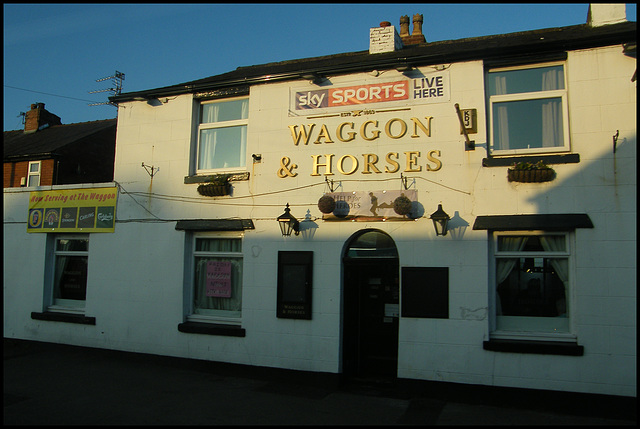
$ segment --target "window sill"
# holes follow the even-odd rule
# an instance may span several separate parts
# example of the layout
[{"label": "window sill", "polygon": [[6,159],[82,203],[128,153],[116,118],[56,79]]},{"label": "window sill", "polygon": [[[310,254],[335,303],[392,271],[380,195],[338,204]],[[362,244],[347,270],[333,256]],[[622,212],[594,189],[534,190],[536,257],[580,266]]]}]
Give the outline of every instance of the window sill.
[{"label": "window sill", "polygon": [[566,355],[571,356],[582,356],[584,353],[584,347],[574,342],[562,341],[563,342],[555,341],[523,340],[499,339],[492,339],[483,343],[483,349],[490,351],[538,354]]},{"label": "window sill", "polygon": [[482,167],[510,167],[519,162],[528,162],[535,163],[541,160],[546,164],[559,164],[580,163],[580,156],[576,153],[572,153],[570,154],[551,154],[545,155],[509,156],[491,157],[483,158],[482,163]]},{"label": "window sill", "polygon": [[235,325],[216,324],[199,322],[186,322],[178,324],[178,331],[185,333],[189,333],[211,335],[245,337],[246,333],[245,329],[239,326]]},{"label": "window sill", "polygon": [[31,318],[36,320],[40,320],[62,322],[79,324],[92,325],[96,325],[96,321],[95,317],[88,317],[82,314],[75,314],[55,312],[31,312]]}]

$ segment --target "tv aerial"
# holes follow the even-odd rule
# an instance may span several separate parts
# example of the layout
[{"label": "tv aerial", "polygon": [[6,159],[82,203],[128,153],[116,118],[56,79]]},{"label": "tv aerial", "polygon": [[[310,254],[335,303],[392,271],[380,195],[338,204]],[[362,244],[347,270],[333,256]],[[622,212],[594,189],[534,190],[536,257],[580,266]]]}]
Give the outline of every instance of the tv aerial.
[{"label": "tv aerial", "polygon": [[[91,94],[96,93],[111,92],[111,95],[119,95],[122,90],[122,82],[125,78],[125,74],[116,70],[114,75],[99,79],[96,80],[96,82],[101,82],[111,80],[113,87],[105,89],[92,91],[88,92]],[[89,106],[106,105],[111,105],[116,107],[118,105],[109,101],[107,102],[95,103],[89,104]]]}]

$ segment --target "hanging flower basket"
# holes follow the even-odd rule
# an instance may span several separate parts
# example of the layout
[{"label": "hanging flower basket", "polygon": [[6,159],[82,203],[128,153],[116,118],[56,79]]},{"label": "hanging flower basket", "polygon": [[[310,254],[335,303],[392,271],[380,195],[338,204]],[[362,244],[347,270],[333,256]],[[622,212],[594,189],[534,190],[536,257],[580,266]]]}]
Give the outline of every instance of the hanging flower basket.
[{"label": "hanging flower basket", "polygon": [[537,163],[521,162],[514,165],[514,167],[508,170],[508,180],[511,182],[534,183],[552,181],[555,177],[555,171],[541,161]]},{"label": "hanging flower basket", "polygon": [[412,208],[412,202],[407,196],[401,195],[394,200],[394,210],[397,214],[401,215],[405,215],[409,214]]},{"label": "hanging flower basket", "polygon": [[212,197],[217,196],[222,196],[229,195],[231,190],[231,185],[227,182],[222,183],[210,183],[202,184],[198,186],[197,190],[200,195]]},{"label": "hanging flower basket", "polygon": [[335,201],[331,196],[325,195],[319,199],[318,203],[318,207],[321,212],[326,214],[331,213],[334,211],[336,205]]}]

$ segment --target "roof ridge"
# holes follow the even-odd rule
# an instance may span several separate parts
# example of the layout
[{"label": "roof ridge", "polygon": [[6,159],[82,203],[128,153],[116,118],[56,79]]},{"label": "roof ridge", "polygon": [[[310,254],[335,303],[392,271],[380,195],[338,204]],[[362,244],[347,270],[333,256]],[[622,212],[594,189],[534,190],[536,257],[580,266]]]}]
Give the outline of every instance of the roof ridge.
[{"label": "roof ridge", "polygon": [[505,55],[500,49],[507,48],[508,53],[512,55],[518,47],[534,48],[537,52],[554,50],[581,49],[585,46],[599,46],[603,43],[617,43],[621,40],[635,39],[636,21],[625,21],[596,28],[584,23],[574,25],[521,31],[421,43],[407,46],[404,49],[390,52],[371,54],[366,50],[286,60],[238,67],[231,71],[169,86],[126,93],[108,97],[114,103],[129,101],[136,97],[148,95],[157,96],[175,95],[215,89],[245,86],[268,81],[274,82],[300,77],[302,72],[335,73],[353,72],[371,67],[386,67],[395,60],[412,61],[430,61],[443,62],[471,60],[479,57]]},{"label": "roof ridge", "polygon": [[117,120],[117,118],[111,118],[107,119],[103,119],[90,121],[79,122],[64,124],[52,125],[51,128],[55,127],[66,126],[95,123],[98,122],[103,122]]},{"label": "roof ridge", "polygon": [[[116,121],[117,121],[117,118],[107,118],[109,119],[104,119],[89,121],[70,123],[66,124],[62,124],[52,125],[46,128],[53,128],[65,126],[69,126],[87,124],[95,123],[99,122]],[[17,132],[22,132],[25,130],[21,129],[16,129],[18,130],[6,130],[2,132],[4,133]]]}]

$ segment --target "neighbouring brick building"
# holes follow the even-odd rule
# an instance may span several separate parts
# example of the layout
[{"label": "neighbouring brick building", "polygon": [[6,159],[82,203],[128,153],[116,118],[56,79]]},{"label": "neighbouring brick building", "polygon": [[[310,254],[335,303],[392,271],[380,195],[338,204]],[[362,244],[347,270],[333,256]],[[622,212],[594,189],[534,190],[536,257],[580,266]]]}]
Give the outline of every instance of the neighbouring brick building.
[{"label": "neighbouring brick building", "polygon": [[113,177],[115,149],[116,119],[103,120],[69,124],[62,124],[60,118],[45,109],[43,103],[34,103],[25,115],[24,130],[5,131],[3,137],[3,188],[44,186],[111,181]]}]

